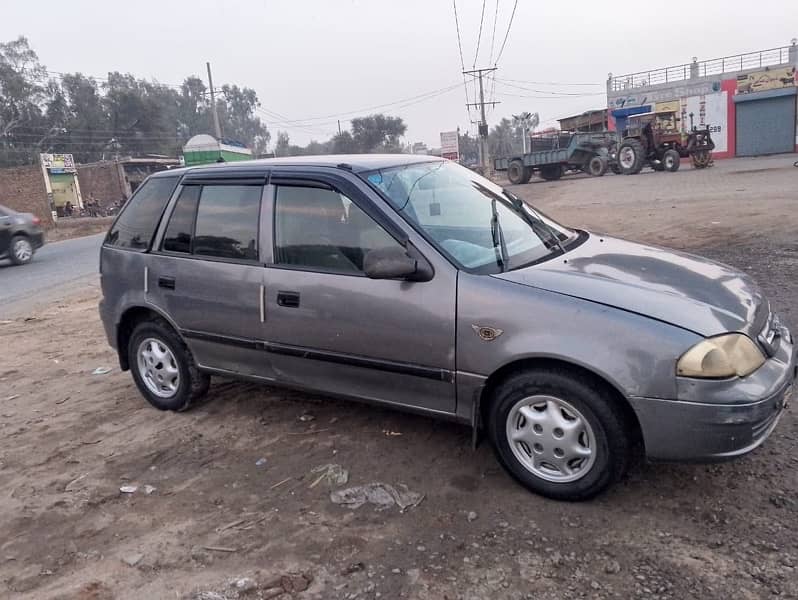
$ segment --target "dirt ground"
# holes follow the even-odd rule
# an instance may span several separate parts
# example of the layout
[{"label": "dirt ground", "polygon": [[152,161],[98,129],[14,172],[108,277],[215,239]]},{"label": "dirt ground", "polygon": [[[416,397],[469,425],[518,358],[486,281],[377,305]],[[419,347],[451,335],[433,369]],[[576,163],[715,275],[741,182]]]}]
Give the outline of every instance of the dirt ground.
[{"label": "dirt ground", "polygon": [[[410,415],[244,383],[215,380],[208,400],[185,414],[157,413],[140,398],[128,373],[121,373],[102,333],[96,310],[98,290],[95,285],[0,325],[0,541],[0,597],[100,600],[116,598],[284,598],[554,599],[569,598],[798,598],[798,418],[788,411],[767,444],[738,461],[713,465],[642,465],[602,497],[582,504],[557,503],[528,493],[502,472],[486,443],[472,452],[469,429]],[[714,169],[533,183],[515,189],[549,214],[569,224],[699,252],[746,270],[758,280],[788,323],[798,325],[798,214],[798,171],[785,158],[719,161]],[[369,504],[354,510],[331,502],[331,486],[312,469],[333,463],[348,469],[350,486],[380,481],[425,495],[416,507],[377,511]],[[106,374],[92,374],[97,367],[112,369]]]},{"label": "dirt ground", "polygon": [[51,242],[86,236],[107,231],[115,217],[82,217],[60,218],[56,224],[47,230],[46,235],[47,242]]}]

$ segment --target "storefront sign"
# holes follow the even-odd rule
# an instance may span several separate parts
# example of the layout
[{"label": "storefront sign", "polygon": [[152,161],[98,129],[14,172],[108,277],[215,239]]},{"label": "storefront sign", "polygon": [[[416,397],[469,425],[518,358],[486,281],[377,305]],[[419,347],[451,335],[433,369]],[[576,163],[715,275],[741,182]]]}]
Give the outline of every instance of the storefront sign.
[{"label": "storefront sign", "polygon": [[612,92],[608,98],[608,103],[610,110],[629,107],[649,105],[654,103],[671,101],[675,98],[680,98],[705,94],[709,94],[720,91],[721,85],[720,80],[692,84],[682,85],[654,90],[640,91],[634,94],[623,93],[613,96]]},{"label": "storefront sign", "polygon": [[51,174],[74,173],[76,172],[73,156],[72,154],[41,154],[40,156],[43,167],[47,169]]},{"label": "storefront sign", "polygon": [[727,131],[728,111],[727,92],[723,92],[683,98],[681,102],[681,125],[684,132],[689,132],[691,128],[691,113],[692,115],[692,126],[701,129],[709,128],[710,133],[715,144],[715,152],[726,152],[728,148],[728,135]]},{"label": "storefront sign", "polygon": [[752,73],[737,75],[737,93],[740,94],[752,93],[788,87],[792,87],[796,85],[796,71],[795,67],[782,67],[778,68],[772,68]]},{"label": "storefront sign", "polygon": [[681,108],[679,100],[670,100],[672,101],[661,102],[657,102],[654,108],[654,112],[659,113],[677,113],[681,111]]}]

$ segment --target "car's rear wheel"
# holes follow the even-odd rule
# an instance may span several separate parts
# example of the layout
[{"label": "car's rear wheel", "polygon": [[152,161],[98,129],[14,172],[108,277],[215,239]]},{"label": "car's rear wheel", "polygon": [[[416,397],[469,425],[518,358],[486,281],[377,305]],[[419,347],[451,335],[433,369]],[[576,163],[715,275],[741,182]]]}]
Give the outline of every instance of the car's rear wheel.
[{"label": "car's rear wheel", "polygon": [[24,236],[19,235],[12,238],[10,250],[10,258],[13,263],[17,265],[27,264],[31,261],[34,253],[33,247],[28,238]]},{"label": "car's rear wheel", "polygon": [[161,410],[181,411],[187,409],[193,401],[206,393],[210,383],[209,375],[200,371],[196,366],[190,351],[167,323],[159,318],[140,322],[134,329],[128,343],[128,360],[134,380],[140,392],[152,405]]},{"label": "car's rear wheel", "polygon": [[611,393],[579,374],[556,368],[521,372],[508,378],[495,390],[488,417],[488,432],[500,462],[520,482],[532,491],[548,497],[563,500],[585,500],[597,495],[622,476],[627,467],[631,451],[631,443],[623,415],[614,402]]}]

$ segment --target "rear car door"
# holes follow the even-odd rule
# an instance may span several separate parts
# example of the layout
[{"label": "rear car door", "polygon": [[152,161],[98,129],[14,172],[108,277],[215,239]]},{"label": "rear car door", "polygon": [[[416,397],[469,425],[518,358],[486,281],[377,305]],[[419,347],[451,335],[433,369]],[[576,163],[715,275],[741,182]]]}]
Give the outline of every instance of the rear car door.
[{"label": "rear car door", "polygon": [[264,276],[266,304],[262,335],[271,366],[278,380],[292,385],[449,414],[455,410],[455,327],[456,271],[438,255],[428,257],[436,273],[431,281],[371,280],[363,273],[363,259],[368,250],[400,244],[401,225],[386,213],[381,199],[353,175],[313,174],[281,174],[275,171],[266,194],[274,208],[268,212],[273,221],[263,227],[274,234]]},{"label": "rear car door", "polygon": [[262,282],[263,269],[260,257],[261,245],[259,227],[264,177],[257,179],[232,179],[228,180],[184,179],[173,201],[169,218],[164,220],[157,247],[150,256],[147,278],[148,301],[160,307],[171,318],[190,347],[198,364],[204,368],[238,374],[260,376],[266,375],[264,357],[255,340],[262,313]]}]

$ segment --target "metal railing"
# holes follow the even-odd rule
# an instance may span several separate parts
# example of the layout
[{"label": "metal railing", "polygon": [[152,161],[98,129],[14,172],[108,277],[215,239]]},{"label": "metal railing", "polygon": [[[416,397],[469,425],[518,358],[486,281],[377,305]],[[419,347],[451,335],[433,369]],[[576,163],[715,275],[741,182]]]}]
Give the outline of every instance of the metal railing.
[{"label": "metal railing", "polygon": [[642,72],[611,77],[609,91],[620,91],[704,77],[745,70],[785,64],[790,62],[790,46],[777,48],[697,62],[689,63]]}]

